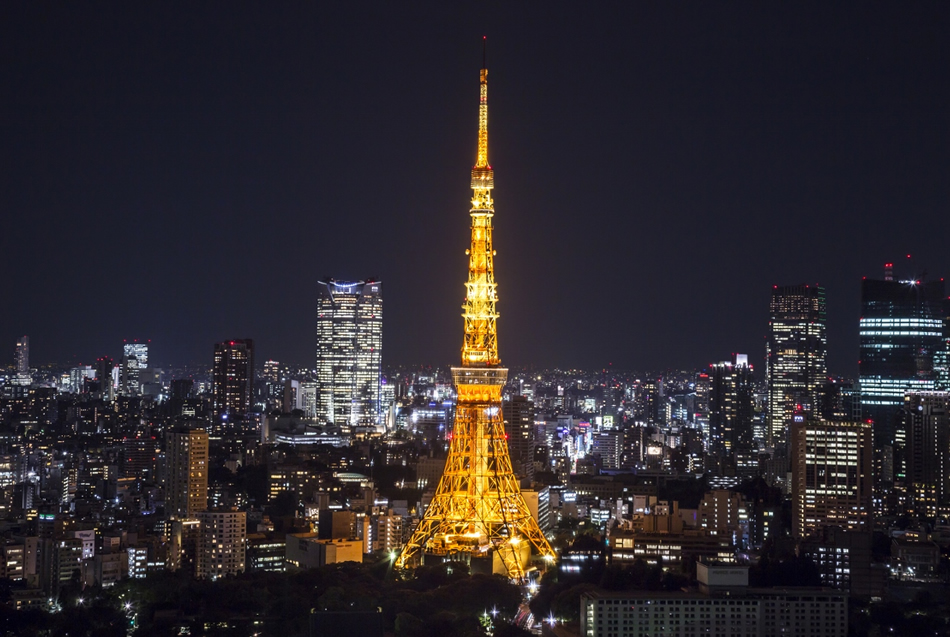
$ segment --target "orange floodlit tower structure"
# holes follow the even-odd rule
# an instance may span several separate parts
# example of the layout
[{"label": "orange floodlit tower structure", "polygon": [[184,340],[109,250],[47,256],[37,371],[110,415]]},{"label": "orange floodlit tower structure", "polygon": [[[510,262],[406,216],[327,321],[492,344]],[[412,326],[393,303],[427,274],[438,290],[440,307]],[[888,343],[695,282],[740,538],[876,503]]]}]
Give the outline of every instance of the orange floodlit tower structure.
[{"label": "orange floodlit tower structure", "polygon": [[472,171],[471,246],[466,252],[469,258],[469,271],[463,308],[464,336],[460,366],[452,368],[457,400],[454,428],[445,468],[429,507],[397,561],[397,567],[415,566],[425,554],[436,555],[444,559],[491,558],[495,569],[517,579],[524,577],[532,549],[545,559],[552,560],[555,554],[528,508],[512,468],[501,410],[503,389],[508,370],[502,367],[498,353],[496,322],[497,293],[493,265],[492,221],[494,210],[491,194],[493,187],[493,171],[488,161],[488,140],[487,69],[482,67],[480,75],[479,125],[477,159]]}]

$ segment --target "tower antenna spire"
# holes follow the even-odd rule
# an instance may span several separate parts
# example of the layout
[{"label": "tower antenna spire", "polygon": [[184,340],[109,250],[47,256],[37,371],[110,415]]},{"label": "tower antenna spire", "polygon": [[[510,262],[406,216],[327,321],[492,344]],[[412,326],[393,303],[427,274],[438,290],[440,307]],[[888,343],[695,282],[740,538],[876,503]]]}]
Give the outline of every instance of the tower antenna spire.
[{"label": "tower antenna spire", "polygon": [[483,36],[483,61],[482,68],[487,70],[487,36]]}]

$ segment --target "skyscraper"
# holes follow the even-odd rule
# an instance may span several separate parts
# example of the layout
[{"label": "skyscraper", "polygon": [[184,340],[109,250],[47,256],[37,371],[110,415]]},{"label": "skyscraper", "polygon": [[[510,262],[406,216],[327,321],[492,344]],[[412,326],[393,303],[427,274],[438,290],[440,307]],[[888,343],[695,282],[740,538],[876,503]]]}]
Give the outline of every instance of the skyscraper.
[{"label": "skyscraper", "polygon": [[141,384],[140,380],[141,370],[148,368],[148,359],[149,347],[148,343],[142,343],[135,341],[131,343],[126,342],[123,346],[123,355],[120,373],[120,394],[124,396],[137,396],[141,394]]},{"label": "skyscraper", "polygon": [[209,440],[207,432],[203,429],[174,428],[166,434],[165,512],[167,516],[182,519],[193,519],[199,512],[207,509],[208,491],[208,466]]},{"label": "skyscraper", "polygon": [[114,398],[113,371],[115,366],[114,361],[110,356],[102,356],[97,359],[96,364],[96,376],[100,385],[100,390],[103,400],[107,402],[112,402]]},{"label": "skyscraper", "polygon": [[812,411],[814,407],[816,389],[825,382],[827,375],[826,305],[824,288],[816,285],[774,286],[770,303],[770,319],[767,343],[767,389],[768,393],[767,420],[768,441],[770,445],[781,446],[787,443],[787,427],[792,414],[798,410]]},{"label": "skyscraper", "polygon": [[711,440],[710,451],[728,455],[750,450],[753,445],[753,428],[754,406],[753,397],[754,391],[752,369],[748,362],[748,356],[743,354],[735,354],[732,362],[726,362],[710,365],[709,372],[710,385],[709,394],[709,427]]},{"label": "skyscraper", "polygon": [[382,305],[381,282],[374,280],[345,282],[328,279],[318,282],[322,285],[317,305],[317,416],[323,421],[349,427],[360,425],[379,425],[382,339]]},{"label": "skyscraper", "polygon": [[214,347],[213,386],[213,414],[216,421],[226,420],[230,422],[242,420],[248,415],[252,402],[254,351],[252,339],[242,339],[216,343]]},{"label": "skyscraper", "polygon": [[950,514],[950,392],[916,392],[904,394],[903,425],[905,437],[903,456],[906,468],[905,480],[909,509],[922,517],[933,518]]},{"label": "skyscraper", "polygon": [[536,444],[534,438],[534,403],[523,396],[515,396],[508,400],[503,402],[502,411],[508,443],[509,453],[514,471],[518,477],[533,480],[534,476],[534,456]]},{"label": "skyscraper", "polygon": [[944,284],[943,280],[926,282],[919,279],[893,280],[893,264],[886,264],[884,280],[862,280],[862,312],[860,323],[859,381],[861,396],[862,417],[872,419],[874,427],[875,447],[894,446],[897,437],[905,393],[936,390],[938,373],[934,366],[935,356],[944,348]]},{"label": "skyscraper", "polygon": [[791,428],[789,457],[792,473],[793,534],[798,538],[804,537],[824,526],[836,526],[849,530],[869,531],[872,527],[872,437],[871,424],[864,422],[830,422],[807,418],[804,414],[794,414]]},{"label": "skyscraper", "polygon": [[501,366],[497,338],[497,291],[494,272],[493,226],[494,206],[492,201],[493,171],[488,161],[488,143],[487,68],[480,72],[480,98],[477,160],[471,172],[472,199],[470,247],[467,251],[469,270],[463,309],[464,332],[460,366],[451,368],[457,395],[456,415],[448,456],[434,496],[397,562],[399,568],[414,564],[432,554],[437,560],[462,558],[473,561],[488,558],[493,571],[519,580],[524,577],[532,549],[544,559],[554,560],[554,553],[522,495],[510,459],[502,411],[502,392],[509,370]]},{"label": "skyscraper", "polygon": [[19,385],[27,385],[31,384],[30,368],[29,363],[29,337],[25,335],[17,340],[15,354],[15,374],[13,382]]},{"label": "skyscraper", "polygon": [[945,299],[943,305],[943,310],[942,315],[944,319],[942,346],[935,354],[934,359],[934,368],[936,388],[940,391],[950,391],[950,299]]}]

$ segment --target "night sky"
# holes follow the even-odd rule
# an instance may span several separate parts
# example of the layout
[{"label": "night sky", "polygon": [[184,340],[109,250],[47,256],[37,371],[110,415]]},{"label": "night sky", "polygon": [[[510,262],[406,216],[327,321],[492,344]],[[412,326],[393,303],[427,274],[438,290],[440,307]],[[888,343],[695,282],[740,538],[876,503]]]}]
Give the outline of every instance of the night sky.
[{"label": "night sky", "polygon": [[385,297],[384,364],[454,364],[461,345],[471,166],[474,162],[482,34],[488,36],[490,160],[496,174],[496,234],[500,353],[505,364],[624,369],[693,368],[743,352],[763,371],[768,302],[772,284],[820,283],[828,288],[830,371],[855,375],[861,276],[880,277],[885,260],[898,262],[897,275],[950,276],[950,3],[828,3],[626,3],[443,3],[285,3],[118,4],[0,5],[0,293],[0,364],[12,363],[16,337],[30,335],[33,363],[90,362],[99,354],[120,355],[122,339],[151,339],[155,364],[210,363],[215,340],[254,337],[259,358],[309,365],[314,359],[317,280],[381,278]]}]

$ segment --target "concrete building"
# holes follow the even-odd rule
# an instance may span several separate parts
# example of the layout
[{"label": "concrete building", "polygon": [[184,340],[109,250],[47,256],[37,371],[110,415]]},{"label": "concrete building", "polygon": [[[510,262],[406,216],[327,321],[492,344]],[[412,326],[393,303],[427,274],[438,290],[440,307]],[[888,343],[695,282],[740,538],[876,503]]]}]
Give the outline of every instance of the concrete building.
[{"label": "concrete building", "polygon": [[846,637],[848,599],[845,593],[814,588],[749,588],[747,567],[728,566],[724,567],[699,564],[697,570],[700,587],[696,592],[656,592],[584,593],[581,598],[580,633],[582,637],[697,637],[701,636],[744,637]]},{"label": "concrete building", "polygon": [[214,350],[212,404],[214,417],[217,423],[223,420],[230,422],[243,420],[250,410],[252,401],[252,391],[254,376],[254,348],[252,339],[241,339],[215,343]]},{"label": "concrete building", "polygon": [[207,432],[203,429],[193,429],[179,428],[166,433],[166,461],[165,510],[167,516],[182,519],[194,519],[198,513],[207,509],[208,489],[208,466],[209,440]]},{"label": "concrete building", "polygon": [[824,526],[836,526],[849,530],[870,530],[872,522],[872,428],[869,422],[831,422],[808,419],[797,413],[792,422],[790,458],[792,473],[793,532],[797,538],[802,538]]},{"label": "concrete building", "polygon": [[742,526],[747,524],[748,520],[745,501],[742,495],[733,491],[722,489],[717,489],[706,493],[700,503],[698,514],[700,527],[714,535],[725,535],[738,539],[742,534]]},{"label": "concrete building", "polygon": [[200,523],[200,528],[197,549],[197,561],[196,576],[200,579],[215,579],[235,574],[245,571],[246,528],[246,513],[242,511],[226,510],[213,510],[198,513],[197,518]]},{"label": "concrete building", "polygon": [[874,568],[872,564],[872,531],[848,531],[833,527],[826,527],[799,544],[799,552],[812,560],[818,568],[822,585],[847,592],[852,596],[869,597],[882,595],[886,578],[886,570]]},{"label": "concrete building", "polygon": [[348,561],[362,563],[363,555],[363,543],[359,540],[330,540],[320,539],[316,533],[287,534],[285,558],[288,570],[295,569],[302,570],[321,567],[326,565]]},{"label": "concrete building", "polygon": [[502,412],[506,434],[508,438],[508,448],[514,474],[519,477],[533,480],[535,471],[534,462],[535,441],[534,436],[534,403],[523,396],[515,396],[510,400],[504,401],[502,405]]},{"label": "concrete building", "polygon": [[933,518],[950,514],[950,392],[908,392],[904,397],[903,421],[905,480],[910,512],[924,517]]},{"label": "concrete building", "polygon": [[246,562],[248,571],[260,571],[281,572],[285,570],[284,560],[286,547],[283,538],[275,537],[273,533],[252,533],[247,536]]},{"label": "concrete building", "polygon": [[611,563],[620,565],[629,564],[639,560],[657,564],[665,568],[672,567],[691,571],[691,565],[701,560],[714,560],[720,562],[731,562],[735,560],[735,549],[730,538],[724,535],[714,535],[702,530],[687,530],[674,533],[615,530],[610,536]]}]

